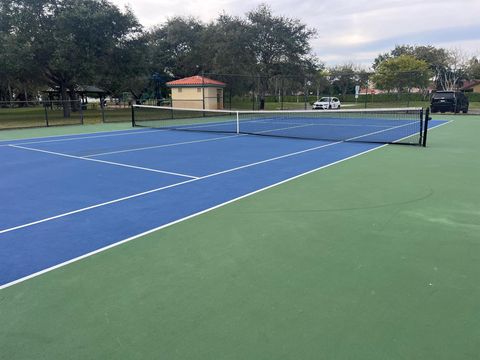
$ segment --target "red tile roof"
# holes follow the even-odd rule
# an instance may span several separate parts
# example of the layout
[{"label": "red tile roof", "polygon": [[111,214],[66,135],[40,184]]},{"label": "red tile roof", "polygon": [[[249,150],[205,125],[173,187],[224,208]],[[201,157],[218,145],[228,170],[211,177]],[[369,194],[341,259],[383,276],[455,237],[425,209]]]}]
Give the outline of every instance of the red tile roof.
[{"label": "red tile roof", "polygon": [[479,84],[480,84],[480,80],[473,80],[471,81],[465,81],[460,89],[461,90],[466,90],[470,89]]},{"label": "red tile roof", "polygon": [[176,80],[165,83],[170,87],[183,86],[196,86],[200,85],[209,86],[215,85],[220,86],[226,86],[226,83],[197,75],[195,76],[189,77]]}]

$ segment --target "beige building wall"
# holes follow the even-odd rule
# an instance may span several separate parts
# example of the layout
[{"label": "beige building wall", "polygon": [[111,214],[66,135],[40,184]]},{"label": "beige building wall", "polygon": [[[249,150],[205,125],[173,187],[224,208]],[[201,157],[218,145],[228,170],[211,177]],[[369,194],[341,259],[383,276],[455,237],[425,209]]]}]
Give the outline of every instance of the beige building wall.
[{"label": "beige building wall", "polygon": [[193,87],[171,87],[172,96],[172,106],[174,107],[183,108],[202,109],[203,107],[202,92],[200,87],[197,88]]},{"label": "beige building wall", "polygon": [[203,99],[205,96],[205,109],[223,109],[223,88],[205,87],[202,92],[202,87],[171,87],[172,95],[172,106],[175,107],[180,108],[203,109],[204,103]]},{"label": "beige building wall", "polygon": [[476,85],[473,87],[473,92],[476,93],[480,93],[480,84]]},{"label": "beige building wall", "polygon": [[208,109],[223,109],[223,89],[221,88],[207,87],[204,89],[205,93],[205,108]]}]

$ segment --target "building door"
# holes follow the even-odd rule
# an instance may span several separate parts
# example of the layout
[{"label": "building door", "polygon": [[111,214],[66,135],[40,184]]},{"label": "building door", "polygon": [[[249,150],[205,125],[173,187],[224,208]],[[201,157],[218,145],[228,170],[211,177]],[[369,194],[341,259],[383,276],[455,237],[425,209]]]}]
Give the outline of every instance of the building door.
[{"label": "building door", "polygon": [[217,89],[217,109],[223,109],[223,93],[222,89]]}]

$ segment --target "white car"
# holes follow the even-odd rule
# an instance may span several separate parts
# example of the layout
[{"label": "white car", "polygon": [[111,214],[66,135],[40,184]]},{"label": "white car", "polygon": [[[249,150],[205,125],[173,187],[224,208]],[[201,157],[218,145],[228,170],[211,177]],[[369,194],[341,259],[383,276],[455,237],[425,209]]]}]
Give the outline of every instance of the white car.
[{"label": "white car", "polygon": [[321,110],[330,109],[340,109],[341,105],[341,104],[338,98],[334,97],[322,97],[321,99],[317,101],[312,105],[312,109],[323,109]]}]

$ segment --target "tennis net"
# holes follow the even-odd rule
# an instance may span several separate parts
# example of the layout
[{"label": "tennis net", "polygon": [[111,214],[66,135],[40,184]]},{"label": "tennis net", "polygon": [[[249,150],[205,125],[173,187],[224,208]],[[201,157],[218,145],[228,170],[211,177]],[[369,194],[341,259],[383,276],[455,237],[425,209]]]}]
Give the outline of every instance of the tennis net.
[{"label": "tennis net", "polygon": [[134,105],[132,109],[132,125],[155,128],[189,131],[232,133],[287,137],[318,140],[407,144],[425,146],[428,123],[428,109],[425,113],[422,108],[327,110],[320,110],[260,111],[245,111],[211,110],[179,108],[156,106]]}]

